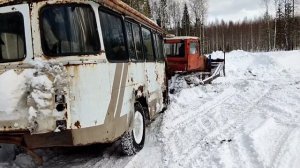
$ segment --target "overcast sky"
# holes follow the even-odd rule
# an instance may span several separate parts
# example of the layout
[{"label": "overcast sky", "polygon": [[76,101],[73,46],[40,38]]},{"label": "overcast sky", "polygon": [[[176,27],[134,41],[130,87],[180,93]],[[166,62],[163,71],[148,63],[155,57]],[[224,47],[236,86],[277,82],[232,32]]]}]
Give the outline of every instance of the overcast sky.
[{"label": "overcast sky", "polygon": [[[262,16],[265,12],[265,8],[262,2],[262,0],[207,0],[209,1],[208,14],[208,22],[212,22],[216,20],[217,19],[220,21],[222,18],[225,22],[230,20],[235,21],[243,20],[246,16],[248,19],[253,19],[256,17]],[[273,16],[274,10],[274,6],[271,2],[270,5],[270,14],[272,14]]]}]

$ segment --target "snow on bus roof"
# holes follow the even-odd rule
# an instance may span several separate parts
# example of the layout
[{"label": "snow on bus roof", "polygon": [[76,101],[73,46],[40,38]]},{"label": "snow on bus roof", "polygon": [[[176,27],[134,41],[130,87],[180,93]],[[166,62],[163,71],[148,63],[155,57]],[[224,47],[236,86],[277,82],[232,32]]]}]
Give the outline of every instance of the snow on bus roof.
[{"label": "snow on bus roof", "polygon": [[190,36],[176,36],[172,37],[168,37],[164,39],[169,40],[181,40],[194,39],[198,40],[199,38],[200,37]]},{"label": "snow on bus roof", "polygon": [[[166,32],[160,27],[152,20],[136,10],[131,7],[125,3],[120,0],[93,0],[91,1],[97,2],[101,4],[106,7],[110,8],[115,11],[130,17],[143,24],[161,33],[162,33]],[[28,3],[45,1],[50,4],[51,3],[63,3],[67,2],[76,3],[88,1],[89,0],[0,0],[0,6],[3,6],[7,4],[20,4],[24,2],[28,2]]]}]

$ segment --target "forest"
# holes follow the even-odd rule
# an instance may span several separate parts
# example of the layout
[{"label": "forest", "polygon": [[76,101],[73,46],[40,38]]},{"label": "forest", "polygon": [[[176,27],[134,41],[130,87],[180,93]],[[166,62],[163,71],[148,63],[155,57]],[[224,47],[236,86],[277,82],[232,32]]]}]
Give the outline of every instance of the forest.
[{"label": "forest", "polygon": [[[122,0],[126,3],[155,21],[161,25],[169,34],[174,34],[180,36],[195,36],[200,37],[202,45],[202,53],[210,53],[217,50],[231,51],[232,50],[259,51],[289,50],[298,49],[300,48],[300,16],[296,9],[300,5],[297,0],[261,0],[261,5],[264,5],[265,13],[260,17],[253,19],[248,19],[246,18],[242,21],[228,21],[218,20],[209,23],[207,22],[208,0],[187,0],[183,1],[175,0]],[[271,5],[274,5],[275,13],[270,12]]]}]

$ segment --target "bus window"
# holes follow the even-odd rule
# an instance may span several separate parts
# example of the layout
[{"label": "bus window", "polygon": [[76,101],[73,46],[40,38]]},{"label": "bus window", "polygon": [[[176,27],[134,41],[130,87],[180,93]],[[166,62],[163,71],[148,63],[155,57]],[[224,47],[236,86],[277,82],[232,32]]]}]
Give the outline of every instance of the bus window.
[{"label": "bus window", "polygon": [[97,31],[96,21],[93,10],[89,5],[83,5],[65,4],[63,5],[49,5],[45,7],[41,10],[41,29],[42,47],[45,54],[49,56],[64,56],[77,55],[96,54],[100,52],[100,46],[99,37]]},{"label": "bus window", "polygon": [[99,9],[101,10],[99,11],[101,24],[103,38],[107,59],[111,61],[128,61],[128,56],[125,43],[125,36],[123,30],[124,27],[122,21],[122,17],[117,14],[114,14],[103,9]]},{"label": "bus window", "polygon": [[183,42],[179,42],[181,43],[169,43],[165,45],[166,53],[167,57],[184,57],[185,55],[185,46]]},{"label": "bus window", "polygon": [[199,44],[195,42],[191,42],[193,43],[190,43],[190,54],[193,55],[199,54]]},{"label": "bus window", "polygon": [[134,39],[136,50],[137,60],[142,61],[144,61],[143,50],[141,38],[141,32],[140,28],[138,24],[133,23],[132,25],[133,31]]},{"label": "bus window", "polygon": [[153,46],[153,41],[151,35],[151,31],[145,28],[142,28],[143,43],[144,47],[144,56],[145,56],[147,61],[155,61]]},{"label": "bus window", "polygon": [[126,21],[125,23],[127,35],[128,50],[130,59],[133,60],[137,60],[136,53],[135,45],[134,43],[133,36],[132,25],[131,23]]},{"label": "bus window", "polygon": [[24,23],[22,14],[16,12],[14,13],[10,13],[0,14],[0,24],[1,22],[0,31],[0,62],[18,61],[23,59],[25,56],[25,42]]},{"label": "bus window", "polygon": [[160,61],[164,61],[165,57],[164,59],[163,46],[163,37],[160,35],[156,35],[156,41],[158,48],[158,56],[157,60]]}]

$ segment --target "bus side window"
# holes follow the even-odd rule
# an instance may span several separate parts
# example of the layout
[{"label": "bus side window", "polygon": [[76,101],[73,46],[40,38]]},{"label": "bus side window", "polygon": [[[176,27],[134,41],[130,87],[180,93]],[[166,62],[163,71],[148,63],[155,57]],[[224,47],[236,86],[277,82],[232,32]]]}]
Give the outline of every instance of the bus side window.
[{"label": "bus side window", "polygon": [[132,23],[132,27],[133,31],[134,40],[136,51],[137,60],[140,61],[144,61],[143,50],[143,46],[141,38],[141,30],[138,24]]},{"label": "bus side window", "polygon": [[146,56],[146,61],[152,62],[155,61],[154,50],[153,44],[152,35],[150,30],[143,27],[142,30],[143,41],[144,53],[145,58]]},{"label": "bus side window", "polygon": [[132,61],[136,61],[137,59],[136,53],[136,49],[134,41],[132,26],[132,23],[131,23],[127,21],[125,21],[125,25],[126,29],[127,37],[128,48],[129,56]]},{"label": "bus side window", "polygon": [[123,31],[124,26],[123,25],[122,21],[122,17],[116,14],[112,14],[112,13],[105,10],[100,9],[99,13],[100,17],[101,26],[103,38],[107,59],[110,61],[128,61],[128,56],[125,43],[125,35]]},{"label": "bus side window", "polygon": [[42,48],[44,53],[48,56],[68,56],[75,55],[98,54],[100,51],[100,43],[98,34],[97,30],[96,21],[95,15],[91,6],[87,5],[61,4],[63,5],[47,5],[43,7],[40,13],[41,23],[40,21],[41,31]]},{"label": "bus side window", "polygon": [[159,57],[159,53],[157,39],[157,34],[156,33],[152,33],[152,37],[154,42],[154,46],[155,54],[156,61],[158,61]]},{"label": "bus side window", "polygon": [[158,56],[157,60],[160,61],[164,61],[165,59],[163,48],[164,48],[163,45],[163,37],[160,35],[156,34],[156,41],[158,49],[157,48],[158,52],[158,54],[157,58]]},{"label": "bus side window", "polygon": [[24,23],[22,14],[17,12],[13,12],[13,13],[0,14],[0,21],[1,25],[0,30],[0,63],[5,62],[22,60],[24,57],[25,59],[26,51],[25,37],[24,28]]}]

